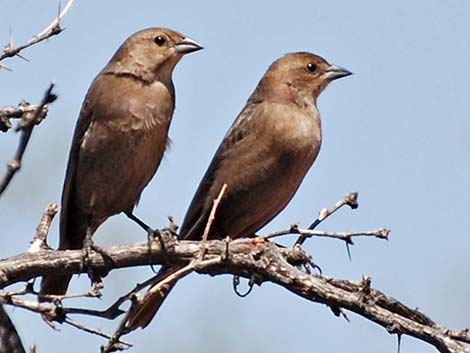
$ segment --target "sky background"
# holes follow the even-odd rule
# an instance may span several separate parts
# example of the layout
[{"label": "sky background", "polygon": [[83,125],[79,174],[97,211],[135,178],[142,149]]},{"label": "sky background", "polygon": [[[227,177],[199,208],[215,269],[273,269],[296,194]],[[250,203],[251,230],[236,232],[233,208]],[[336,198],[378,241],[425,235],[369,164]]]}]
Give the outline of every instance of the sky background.
[{"label": "sky background", "polygon": [[[435,322],[452,329],[470,328],[470,218],[467,212],[470,186],[470,122],[469,118],[470,4],[469,0],[429,1],[247,1],[227,2],[203,1],[78,1],[63,21],[65,32],[22,53],[30,62],[16,58],[4,61],[14,72],[0,70],[0,105],[15,105],[23,98],[36,104],[53,78],[59,99],[51,106],[46,121],[36,128],[23,160],[23,167],[0,199],[1,244],[0,257],[9,257],[26,251],[47,202],[59,202],[70,141],[83,98],[93,79],[128,36],[147,27],[170,27],[204,44],[205,50],[186,56],[173,72],[178,102],[170,132],[173,143],[155,178],[145,190],[135,214],[156,227],[164,227],[170,214],[179,223],[218,144],[268,66],[277,58],[290,51],[311,51],[356,74],[332,83],[318,100],[324,139],[320,155],[290,205],[259,234],[286,228],[294,222],[307,227],[321,208],[330,206],[350,191],[359,191],[359,210],[343,210],[321,225],[320,230],[351,231],[391,228],[390,242],[369,238],[357,239],[350,263],[343,242],[314,238],[304,246],[322,268],[325,276],[354,280],[370,274],[373,287],[427,313]],[[305,301],[280,287],[265,283],[245,299],[234,296],[230,276],[209,277],[192,274],[176,287],[150,326],[124,338],[136,344],[132,352],[311,352],[396,352],[397,339],[380,327],[350,312],[351,323],[334,316],[326,306]],[[17,308],[9,311],[26,346],[37,345],[38,352],[98,352],[104,340],[69,327],[53,331],[36,315]],[[16,45],[24,42],[47,26],[57,13],[57,0],[0,1],[0,45],[7,44],[11,27]],[[102,308],[151,274],[149,267],[112,272],[105,280],[104,299],[68,303]],[[110,218],[94,236],[99,245],[143,241],[147,236],[123,215]],[[0,173],[13,155],[19,136],[11,131],[0,136]],[[430,345],[405,336],[402,342],[402,352],[435,352]],[[118,323],[75,317],[83,322],[111,332]],[[71,292],[83,291],[88,283],[86,275],[72,281]],[[58,218],[50,231],[50,244],[57,245]],[[290,244],[296,238],[286,238],[283,243]]]}]

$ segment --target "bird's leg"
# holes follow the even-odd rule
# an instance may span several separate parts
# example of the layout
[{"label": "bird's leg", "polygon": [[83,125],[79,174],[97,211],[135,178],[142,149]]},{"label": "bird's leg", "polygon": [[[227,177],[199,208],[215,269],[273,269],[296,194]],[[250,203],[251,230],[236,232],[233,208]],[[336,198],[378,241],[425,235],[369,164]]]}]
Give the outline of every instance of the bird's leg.
[{"label": "bird's leg", "polygon": [[[125,212],[126,216],[137,224],[143,229],[147,232],[148,245],[149,253],[149,261],[151,258],[151,250],[152,242],[157,238],[160,244],[165,261],[168,262],[168,253],[164,238],[163,238],[162,234],[158,229],[154,229],[149,226],[144,222],[132,213],[132,211],[127,211],[129,212]],[[155,271],[151,264],[152,271],[156,272]]]},{"label": "bird's leg", "polygon": [[94,288],[102,288],[102,280],[100,276],[93,272],[91,265],[91,253],[94,251],[102,255],[103,259],[112,266],[113,261],[109,254],[102,248],[94,244],[92,240],[93,232],[92,227],[87,227],[85,238],[83,242],[83,246],[84,256],[83,262],[88,272],[88,275],[91,281]]}]

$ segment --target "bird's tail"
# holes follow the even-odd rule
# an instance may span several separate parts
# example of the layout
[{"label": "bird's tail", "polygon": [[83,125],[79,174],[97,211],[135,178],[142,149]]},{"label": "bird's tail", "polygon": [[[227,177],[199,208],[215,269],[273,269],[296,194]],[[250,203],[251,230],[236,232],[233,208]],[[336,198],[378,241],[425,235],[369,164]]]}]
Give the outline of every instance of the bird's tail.
[{"label": "bird's tail", "polygon": [[67,292],[68,285],[73,275],[67,274],[62,275],[56,274],[43,277],[41,284],[40,295],[40,301],[49,301],[42,296],[46,295],[63,295]]},{"label": "bird's tail", "polygon": [[[134,330],[139,327],[144,328],[151,322],[171,290],[176,284],[179,278],[172,279],[169,277],[182,268],[184,265],[180,266],[170,267],[163,267],[156,276],[149,290],[133,312],[129,316],[127,326],[130,330]],[[163,286],[161,281],[164,281],[167,280]],[[159,284],[162,288],[158,288]]]},{"label": "bird's tail", "polygon": [[[75,250],[83,248],[83,243],[87,231],[86,222],[79,222],[73,223],[69,232],[67,228],[62,229],[63,221],[61,217],[61,223],[60,242],[58,250]],[[71,274],[54,273],[43,277],[41,284],[40,295],[40,301],[51,301],[41,296],[46,295],[62,295],[66,294],[69,283],[72,277]]]}]

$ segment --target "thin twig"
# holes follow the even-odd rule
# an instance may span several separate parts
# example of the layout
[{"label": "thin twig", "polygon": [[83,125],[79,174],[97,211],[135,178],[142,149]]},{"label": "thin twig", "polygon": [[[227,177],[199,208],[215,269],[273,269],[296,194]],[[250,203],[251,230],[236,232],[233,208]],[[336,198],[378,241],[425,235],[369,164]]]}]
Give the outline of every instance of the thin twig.
[{"label": "thin twig", "polygon": [[[135,296],[139,291],[153,283],[157,276],[153,276],[153,277],[149,279],[142,283],[138,284],[130,291],[124,295],[120,297],[111,305],[106,309],[101,311],[95,310],[86,309],[78,308],[64,308],[64,313],[75,314],[79,314],[86,315],[95,316],[112,320],[126,312],[120,309],[120,307],[123,303]],[[63,296],[62,300],[72,298],[72,296]]]},{"label": "thin twig", "polygon": [[[30,116],[39,109],[39,105],[33,105],[23,101],[17,106],[6,106],[0,107],[0,131],[5,132],[12,128],[12,124],[10,119],[22,119],[26,116]],[[43,111],[40,117],[45,117],[47,114],[47,104],[43,109]],[[36,121],[36,124],[43,120],[39,119],[41,121]]]},{"label": "thin twig", "polygon": [[16,106],[8,106],[0,107],[0,117],[5,117],[9,119],[12,118],[22,118],[23,115],[29,113],[33,113],[38,110],[38,105],[25,104],[23,101],[20,105]]},{"label": "thin twig", "polygon": [[24,44],[19,46],[15,47],[13,43],[12,37],[10,31],[10,36],[9,43],[5,47],[3,52],[0,56],[0,62],[6,58],[17,56],[22,57],[19,53],[23,50],[36,44],[62,32],[63,30],[60,25],[60,22],[67,13],[73,4],[75,0],[69,0],[69,1],[64,8],[54,20],[42,31],[38,34],[34,36]]},{"label": "thin twig", "polygon": [[[69,318],[66,318],[64,322],[78,329],[107,339],[111,339],[112,337],[111,335],[107,334],[101,330],[99,329],[92,328],[84,325]],[[120,341],[118,342],[116,342],[116,343],[124,345],[125,349],[129,348],[133,346],[130,342]]]},{"label": "thin twig", "polygon": [[47,236],[52,222],[54,218],[58,211],[58,206],[53,203],[49,203],[46,208],[43,214],[40,222],[36,230],[36,234],[34,238],[31,242],[29,247],[28,252],[32,253],[48,249],[47,240]]},{"label": "thin twig", "polygon": [[317,237],[325,237],[337,239],[345,241],[349,244],[353,244],[352,239],[354,237],[374,237],[387,240],[390,232],[390,230],[382,228],[375,230],[370,231],[352,232],[328,232],[315,230],[305,229],[301,229],[294,225],[290,229],[274,232],[261,237],[259,239],[269,239],[281,236],[292,234],[301,234],[304,238]]},{"label": "thin twig", "polygon": [[0,303],[11,305],[25,309],[34,312],[42,314],[47,315],[55,310],[54,306],[49,303],[45,303],[34,301],[18,299],[16,296],[13,296],[8,293],[4,294],[0,294]]},{"label": "thin twig", "polygon": [[[13,305],[17,307],[21,308],[41,314],[46,317],[53,317],[56,315],[55,312],[59,311],[63,313],[62,309],[50,303],[41,303],[30,301],[22,300],[14,297],[9,294],[2,294],[0,297],[0,302]],[[64,320],[61,320],[61,322],[68,324],[81,330],[86,332],[106,338],[111,340],[111,336],[103,332],[102,330],[89,327],[84,325],[69,318],[64,315]],[[119,343],[123,344],[129,347],[133,345],[127,342],[121,341]]]},{"label": "thin twig", "polygon": [[[351,192],[346,194],[344,198],[339,201],[330,209],[325,208],[321,210],[318,217],[307,229],[313,230],[323,221],[342,207],[347,205],[354,209],[358,208],[357,198],[358,196],[358,192]],[[306,239],[302,234],[295,243],[295,245],[302,245]]]},{"label": "thin twig", "polygon": [[72,6],[75,0],[69,0],[69,1],[61,12],[60,10],[59,13],[56,19],[47,27],[40,33],[35,37],[41,37],[46,35],[52,31],[58,26],[60,26],[60,22],[70,9]]},{"label": "thin twig", "polygon": [[213,205],[208,218],[202,238],[202,248],[200,256],[201,261],[203,259],[206,251],[206,244],[208,236],[209,233],[212,225],[215,219],[216,212],[220,202],[227,188],[227,184],[225,183],[224,183],[216,199],[213,200]]},{"label": "thin twig", "polygon": [[42,115],[46,105],[53,102],[58,97],[51,93],[56,83],[52,82],[46,91],[41,103],[33,113],[24,115],[20,127],[19,127],[22,131],[19,144],[14,157],[7,167],[7,171],[0,183],[0,196],[5,190],[15,174],[21,167],[21,162],[28,143],[32,134],[33,129],[37,120],[43,118]]},{"label": "thin twig", "polygon": [[150,288],[146,295],[153,295],[154,293],[162,291],[163,288],[176,281],[184,277],[193,271],[194,271],[195,266],[195,262],[194,261],[174,272],[170,275]]}]

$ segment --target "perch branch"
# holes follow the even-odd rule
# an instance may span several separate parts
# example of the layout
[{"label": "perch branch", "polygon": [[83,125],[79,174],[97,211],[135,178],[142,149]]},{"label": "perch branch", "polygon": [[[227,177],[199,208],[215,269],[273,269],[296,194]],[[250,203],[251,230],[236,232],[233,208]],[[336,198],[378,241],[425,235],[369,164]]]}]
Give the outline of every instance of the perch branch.
[{"label": "perch branch", "polygon": [[[371,279],[365,276],[362,281],[357,282],[335,279],[304,273],[289,262],[293,251],[302,251],[297,247],[293,249],[280,248],[271,242],[253,244],[252,239],[239,239],[228,243],[223,240],[211,240],[206,242],[206,254],[205,259],[210,265],[196,268],[197,272],[213,275],[230,274],[248,278],[256,277],[258,284],[269,281],[277,284],[297,295],[311,301],[324,304],[331,308],[335,314],[339,315],[346,310],[356,313],[380,325],[393,334],[409,335],[431,344],[441,352],[450,353],[462,352],[469,353],[470,349],[460,342],[470,343],[470,338],[465,330],[454,332],[437,324],[417,309],[410,308],[370,286]],[[82,251],[46,251],[24,254],[0,261],[0,287],[52,273],[78,273],[88,271],[82,267]],[[149,258],[147,242],[138,244],[116,245],[105,249],[107,254],[112,258],[115,269],[136,266],[164,263],[164,255],[160,245],[156,243]],[[171,240],[168,255],[174,263],[188,263],[200,256],[201,242]],[[107,263],[100,254],[94,253],[90,257],[90,265],[94,271],[105,273],[109,270]],[[230,256],[226,256],[227,248]]]}]

